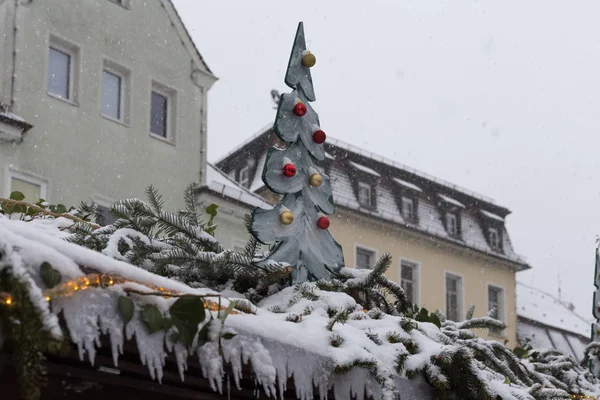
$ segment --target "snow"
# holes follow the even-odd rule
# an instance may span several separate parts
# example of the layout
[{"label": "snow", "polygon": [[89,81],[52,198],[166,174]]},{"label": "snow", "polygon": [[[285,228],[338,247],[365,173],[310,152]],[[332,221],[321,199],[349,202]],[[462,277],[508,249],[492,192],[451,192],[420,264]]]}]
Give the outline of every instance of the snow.
[{"label": "snow", "polygon": [[2,111],[0,108],[0,118],[5,118],[10,119],[14,121],[21,122],[26,122],[24,118],[18,115],[11,112],[6,111]]},{"label": "snow", "polygon": [[[70,339],[76,344],[81,359],[87,358],[93,365],[101,334],[108,334],[115,366],[123,349],[124,340],[136,340],[140,361],[147,367],[152,378],[161,381],[167,356],[173,355],[182,379],[187,369],[187,356],[199,357],[203,375],[215,391],[222,393],[226,377],[224,363],[231,367],[235,383],[239,388],[243,365],[251,364],[255,381],[269,397],[285,391],[288,378],[293,378],[297,399],[304,400],[316,398],[324,399],[332,389],[337,399],[365,399],[365,393],[377,399],[392,400],[399,389],[403,399],[431,398],[431,388],[420,378],[407,380],[404,371],[420,371],[427,366],[430,375],[441,375],[441,371],[431,364],[431,358],[460,343],[449,344],[449,336],[431,323],[419,322],[414,329],[406,331],[401,328],[402,317],[364,311],[353,298],[343,293],[320,290],[315,284],[308,284],[303,288],[312,292],[311,300],[301,295],[302,288],[288,287],[262,301],[254,314],[229,314],[223,325],[227,331],[237,333],[234,338],[223,343],[221,357],[217,341],[209,342],[191,354],[179,343],[170,342],[170,331],[160,331],[150,334],[139,317],[139,311],[128,324],[123,321],[116,306],[118,299],[128,289],[150,291],[149,284],[182,293],[220,295],[207,289],[195,289],[66,241],[58,227],[54,237],[47,223],[34,224],[0,218],[0,251],[7,256],[0,259],[0,270],[11,264],[19,278],[29,277],[29,292],[48,330],[61,333],[56,315],[62,312]],[[89,287],[46,302],[40,287],[38,266],[41,261],[47,261],[60,271],[64,280],[83,275],[80,265],[99,272],[125,278],[130,281],[102,287]],[[504,385],[504,375],[482,368],[480,375],[498,394],[529,398],[523,385]],[[166,314],[175,299],[129,293],[137,311],[150,303]],[[352,366],[356,361],[373,363],[376,376],[365,369],[355,368],[344,374],[334,373],[336,367]],[[341,271],[352,276],[347,284],[357,284],[365,280],[370,272],[345,268]],[[221,321],[206,319],[204,323],[210,323],[209,336],[214,339],[220,335]],[[330,325],[330,315],[342,311],[350,312],[350,317],[344,324],[340,322]],[[406,357],[403,372],[397,372],[395,366],[399,356]],[[413,341],[418,351],[411,355],[402,341]],[[336,335],[344,341],[335,348],[331,343],[332,335]],[[389,332],[402,339],[398,344],[387,340]],[[267,310],[278,305],[282,312],[276,313]],[[288,320],[289,315],[297,315],[296,322]],[[461,326],[446,321],[456,330]],[[230,303],[222,298],[223,307]],[[487,343],[482,339],[477,339],[477,343]],[[374,334],[380,340],[371,340]]]},{"label": "snow", "polygon": [[375,176],[380,177],[381,175],[377,172],[374,170],[361,164],[351,161],[349,161],[350,165],[359,170]]},{"label": "snow", "polygon": [[582,317],[575,312],[570,310],[568,304],[560,302],[556,297],[541,290],[517,281],[517,315],[547,326],[557,328],[577,334],[584,337],[590,337],[591,322]]},{"label": "snow", "polygon": [[404,180],[397,178],[394,177],[393,180],[400,185],[418,192],[422,192],[422,189],[418,186],[414,184]]},{"label": "snow", "polygon": [[480,209],[481,214],[488,218],[496,220],[502,222],[506,221],[505,220],[504,218],[498,215],[488,211],[482,209],[481,211]]},{"label": "snow", "polygon": [[465,205],[458,201],[448,196],[442,194],[438,194],[438,197],[443,201],[446,203],[447,203],[463,208],[465,207]]},{"label": "snow", "polygon": [[209,163],[208,162],[206,170],[206,179],[208,188],[222,195],[242,202],[252,207],[271,208],[272,206],[259,196],[253,193],[248,189],[240,185],[229,177],[215,166]]}]

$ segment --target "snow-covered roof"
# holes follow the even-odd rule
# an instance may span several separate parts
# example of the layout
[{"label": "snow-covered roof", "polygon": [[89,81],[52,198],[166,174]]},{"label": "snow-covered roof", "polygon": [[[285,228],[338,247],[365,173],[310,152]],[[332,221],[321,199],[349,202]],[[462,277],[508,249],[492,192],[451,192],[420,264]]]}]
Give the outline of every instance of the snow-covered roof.
[{"label": "snow-covered roof", "polygon": [[363,172],[365,172],[374,176],[378,177],[382,176],[379,173],[372,169],[361,164],[351,161],[349,161],[350,165],[351,165],[355,168]]},{"label": "snow-covered roof", "polygon": [[589,343],[591,321],[587,321],[576,313],[572,305],[561,301],[554,296],[524,283],[517,282],[517,308],[518,322],[517,331],[519,339],[523,342],[527,339],[531,339],[531,345],[536,348],[544,348],[557,349],[572,356],[580,362],[583,358],[585,346]]},{"label": "snow-covered roof", "polygon": [[207,187],[211,190],[231,199],[239,201],[252,207],[272,208],[273,207],[261,197],[242,186],[227,176],[227,175],[212,164],[208,162],[206,170],[206,177]]},{"label": "snow-covered roof", "polygon": [[441,200],[445,202],[456,206],[462,208],[466,207],[465,206],[464,204],[448,196],[442,194],[438,194],[438,196]]},{"label": "snow-covered roof", "polygon": [[419,197],[417,208],[418,224],[407,224],[391,192],[383,186],[377,188],[377,207],[373,210],[368,210],[360,206],[355,194],[349,172],[333,165],[329,172],[332,188],[334,203],[343,207],[369,214],[374,217],[378,217],[411,229],[415,229],[424,233],[434,236],[498,257],[523,265],[527,263],[525,259],[514,251],[506,230],[502,236],[504,253],[499,253],[490,248],[482,230],[481,225],[475,216],[468,212],[462,212],[460,216],[462,229],[461,238],[456,238],[448,234],[442,222],[439,210],[435,204],[424,196]]},{"label": "snow-covered roof", "polygon": [[484,210],[480,210],[481,214],[488,218],[496,220],[502,222],[506,221],[505,220],[504,218],[494,213]]},{"label": "snow-covered roof", "polygon": [[24,118],[18,115],[11,112],[5,111],[4,112],[1,108],[0,110],[0,118],[4,118],[12,120],[16,122],[26,122]]},{"label": "snow-covered roof", "polygon": [[541,290],[517,281],[517,315],[544,325],[550,327],[558,328],[562,330],[571,332],[584,337],[590,337],[591,329],[591,322],[576,313],[570,304],[561,301],[556,297]]},{"label": "snow-covered roof", "polygon": [[393,181],[400,185],[409,189],[411,189],[418,192],[422,192],[422,189],[418,186],[410,182],[397,178],[396,179],[394,176]]}]

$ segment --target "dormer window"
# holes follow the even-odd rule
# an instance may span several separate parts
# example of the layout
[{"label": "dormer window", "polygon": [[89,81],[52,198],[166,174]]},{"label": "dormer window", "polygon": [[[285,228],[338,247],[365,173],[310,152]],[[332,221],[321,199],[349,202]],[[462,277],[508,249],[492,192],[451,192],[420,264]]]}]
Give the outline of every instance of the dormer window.
[{"label": "dormer window", "polygon": [[414,206],[414,199],[409,197],[402,197],[402,214],[403,218],[407,221],[414,221],[415,217]]},{"label": "dormer window", "polygon": [[241,186],[248,187],[249,187],[249,179],[250,181],[249,172],[249,168],[250,167],[246,166],[239,170],[238,177],[238,182]]},{"label": "dormer window", "polygon": [[457,215],[456,214],[451,212],[447,212],[446,215],[446,227],[447,231],[450,236],[457,236],[459,235],[457,219]]},{"label": "dormer window", "polygon": [[501,248],[500,243],[500,236],[497,229],[495,228],[489,228],[488,231],[488,237],[490,246],[493,251],[500,251]]},{"label": "dormer window", "polygon": [[368,207],[372,207],[372,189],[371,185],[367,184],[368,183],[359,182],[358,187],[358,200],[360,205],[363,206]]}]

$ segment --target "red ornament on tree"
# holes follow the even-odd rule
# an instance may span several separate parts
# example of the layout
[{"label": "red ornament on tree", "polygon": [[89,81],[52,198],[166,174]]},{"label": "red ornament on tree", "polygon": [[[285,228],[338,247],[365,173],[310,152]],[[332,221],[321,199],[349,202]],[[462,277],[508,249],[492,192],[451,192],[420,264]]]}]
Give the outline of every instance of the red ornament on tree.
[{"label": "red ornament on tree", "polygon": [[284,176],[289,177],[293,177],[296,173],[296,168],[293,164],[289,163],[285,165],[284,166],[282,171]]},{"label": "red ornament on tree", "polygon": [[323,229],[323,230],[328,229],[330,225],[330,221],[327,217],[323,216],[317,220],[317,224],[318,228]]},{"label": "red ornament on tree", "polygon": [[293,110],[296,115],[299,116],[303,116],[305,115],[307,111],[307,106],[300,102],[295,105]]},{"label": "red ornament on tree", "polygon": [[325,132],[319,129],[313,133],[313,141],[318,144],[320,144],[324,143],[326,139],[326,135]]}]

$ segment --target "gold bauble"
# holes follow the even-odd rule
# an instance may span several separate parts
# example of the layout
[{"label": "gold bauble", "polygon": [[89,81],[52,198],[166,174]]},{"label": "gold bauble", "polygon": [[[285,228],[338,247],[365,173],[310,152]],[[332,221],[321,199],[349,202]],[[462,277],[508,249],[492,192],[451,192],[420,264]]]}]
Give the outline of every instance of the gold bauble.
[{"label": "gold bauble", "polygon": [[280,222],[285,225],[289,225],[293,222],[294,218],[293,214],[289,211],[286,211],[280,214]]},{"label": "gold bauble", "polygon": [[316,58],[312,53],[308,52],[305,52],[307,53],[303,55],[302,60],[303,65],[309,68],[313,67],[316,63]]},{"label": "gold bauble", "polygon": [[314,187],[318,187],[323,183],[323,179],[321,175],[317,173],[316,173],[310,176],[310,185]]}]

